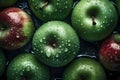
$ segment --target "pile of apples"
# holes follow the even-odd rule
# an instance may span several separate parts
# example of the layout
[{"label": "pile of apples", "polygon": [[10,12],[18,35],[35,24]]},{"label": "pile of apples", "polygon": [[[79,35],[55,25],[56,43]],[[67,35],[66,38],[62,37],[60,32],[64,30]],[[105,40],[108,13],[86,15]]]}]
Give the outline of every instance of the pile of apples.
[{"label": "pile of apples", "polygon": [[[120,36],[119,32],[120,6],[120,0],[113,0],[115,1],[107,0],[24,0],[0,0],[0,80],[112,80],[120,80]],[[90,43],[89,47],[94,45],[91,44],[97,43],[98,49],[95,55],[95,59],[90,56],[81,56],[81,47],[84,47],[80,45],[86,43]],[[26,4],[19,7],[17,5],[21,2]],[[26,6],[30,12],[28,12],[22,8]],[[60,77],[54,77],[58,74]],[[59,73],[60,70],[60,74],[57,73]],[[27,47],[27,52],[26,50]],[[92,54],[87,54],[90,55]]]}]

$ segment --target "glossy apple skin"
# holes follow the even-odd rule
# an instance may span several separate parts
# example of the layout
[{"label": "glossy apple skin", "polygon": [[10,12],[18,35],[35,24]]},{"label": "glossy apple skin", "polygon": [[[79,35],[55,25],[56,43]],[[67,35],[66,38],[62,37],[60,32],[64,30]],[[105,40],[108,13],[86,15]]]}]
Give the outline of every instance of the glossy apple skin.
[{"label": "glossy apple skin", "polygon": [[27,44],[30,40],[31,39],[34,32],[34,26],[33,22],[31,18],[26,12],[19,8],[6,8],[8,9],[4,9],[0,14],[0,47],[10,50],[12,50],[20,48]]},{"label": "glossy apple skin", "polygon": [[[46,0],[27,0],[29,1],[29,5],[34,14],[41,20],[43,21],[56,20],[62,20],[66,18],[70,12],[72,8],[73,2],[73,0],[48,0],[50,1]],[[48,1],[48,4],[46,6],[42,7],[43,5],[47,3]]]},{"label": "glossy apple skin", "polygon": [[5,58],[4,54],[2,50],[0,50],[0,77],[2,75],[5,67]]},{"label": "glossy apple skin", "polygon": [[19,55],[18,55],[12,60],[8,66],[7,73],[7,80],[49,80],[49,71],[47,67],[41,63],[37,61],[37,60],[34,56],[33,54],[24,53]]},{"label": "glossy apple skin", "polygon": [[79,41],[78,37],[76,33],[72,27],[66,23],[61,21],[51,21],[46,23],[41,26],[40,27],[35,33],[33,37],[32,46],[34,52],[36,57],[42,62],[52,67],[59,67],[63,66],[67,64],[77,56],[79,50],[80,44],[79,46]]},{"label": "glossy apple skin", "polygon": [[0,0],[0,7],[7,7],[12,5],[16,3],[18,1],[16,0],[8,0],[10,1],[6,0]]},{"label": "glossy apple skin", "polygon": [[116,35],[120,37],[120,35],[118,34],[116,34],[114,35],[108,39],[104,41],[100,49],[99,54],[100,61],[104,66],[105,68],[111,71],[120,71],[120,43],[115,40],[114,36]]},{"label": "glossy apple skin", "polygon": [[63,80],[106,80],[106,76],[105,72],[103,68],[98,62],[93,59],[89,58],[85,57],[87,58],[81,58],[75,59],[69,66],[68,64],[68,68],[67,66],[63,74]]},{"label": "glossy apple skin", "polygon": [[72,24],[74,28],[77,32],[79,36],[80,37],[85,40],[90,42],[94,41],[98,41],[104,39],[109,35],[110,35],[110,34],[116,26],[117,22],[117,16],[118,18],[116,10],[112,3],[108,0],[82,0],[77,3],[77,4],[74,8],[72,13],[72,17],[71,18]]}]

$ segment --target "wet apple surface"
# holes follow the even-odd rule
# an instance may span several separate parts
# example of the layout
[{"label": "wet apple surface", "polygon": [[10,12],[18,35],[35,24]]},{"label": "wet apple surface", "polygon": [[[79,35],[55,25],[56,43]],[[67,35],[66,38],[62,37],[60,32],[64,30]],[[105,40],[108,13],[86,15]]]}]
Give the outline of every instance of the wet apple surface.
[{"label": "wet apple surface", "polygon": [[[88,42],[80,38],[80,49],[78,54],[75,59],[82,57],[86,57],[86,56],[91,58],[100,63],[99,56],[99,50],[104,40],[102,40],[94,42]],[[21,53],[28,53],[35,54],[32,48],[32,39],[30,42],[21,48],[20,48],[16,50],[9,50],[3,49],[4,54],[5,52],[6,62],[5,69],[2,76],[1,75],[0,80],[7,80],[6,78],[7,68],[10,63],[13,59],[15,57]],[[37,17],[30,8],[28,1],[29,0],[19,0],[13,5],[11,6],[13,7],[17,7],[24,10],[26,12],[31,16],[34,23],[35,29],[37,30],[40,26],[41,25],[45,23],[38,18]],[[49,67],[48,65],[48,67],[50,71],[50,80],[62,80],[62,76],[65,70],[65,69],[69,67],[69,64],[66,65],[62,67]],[[112,71],[108,70],[104,67],[103,67],[106,73],[107,79],[108,80],[119,80],[120,72]],[[71,22],[71,12],[63,21],[71,25],[72,25]],[[111,34],[115,34],[120,32],[119,26],[120,26],[118,23],[116,28],[115,28]],[[48,45],[52,45],[52,47],[55,47],[54,42],[56,42],[56,40],[52,39],[54,40],[50,40],[50,44],[49,42]],[[72,0],[74,1],[72,9],[74,9],[75,5],[81,0]],[[91,19],[92,22],[93,20],[93,23],[91,24],[95,25],[94,20]],[[5,8],[0,8],[0,13],[3,9]],[[111,0],[110,0],[111,2],[113,1]],[[106,36],[105,40],[107,38]],[[114,3],[113,4],[116,6]],[[85,79],[84,77],[83,80]],[[88,1],[90,0],[86,0]]]}]

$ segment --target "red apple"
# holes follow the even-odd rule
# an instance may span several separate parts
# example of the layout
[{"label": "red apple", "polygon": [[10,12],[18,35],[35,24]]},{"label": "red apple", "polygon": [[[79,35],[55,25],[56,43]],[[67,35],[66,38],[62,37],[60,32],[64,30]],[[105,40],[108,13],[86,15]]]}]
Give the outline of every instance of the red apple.
[{"label": "red apple", "polygon": [[100,61],[106,69],[110,70],[111,71],[120,71],[120,34],[114,34],[114,35],[109,38],[109,39],[104,42],[103,43],[103,44],[100,49],[99,54]]},{"label": "red apple", "polygon": [[6,8],[8,9],[4,9],[1,13],[0,11],[0,47],[10,50],[12,50],[20,48],[27,44],[28,42],[31,38],[33,34],[35,29],[34,30],[34,25],[32,20],[31,18],[26,12],[19,8]]}]

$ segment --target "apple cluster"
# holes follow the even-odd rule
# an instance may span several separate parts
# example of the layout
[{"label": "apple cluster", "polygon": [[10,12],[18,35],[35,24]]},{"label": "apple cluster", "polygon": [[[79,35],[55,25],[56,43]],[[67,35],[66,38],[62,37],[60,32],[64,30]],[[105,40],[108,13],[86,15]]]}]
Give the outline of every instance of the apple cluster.
[{"label": "apple cluster", "polygon": [[[62,0],[8,0],[10,1],[4,0],[0,0],[0,80],[111,80],[113,77],[113,80],[119,80],[120,78],[120,36],[119,29],[120,23],[119,25],[120,11],[120,0]],[[94,55],[92,55],[91,49],[95,50]]]}]

